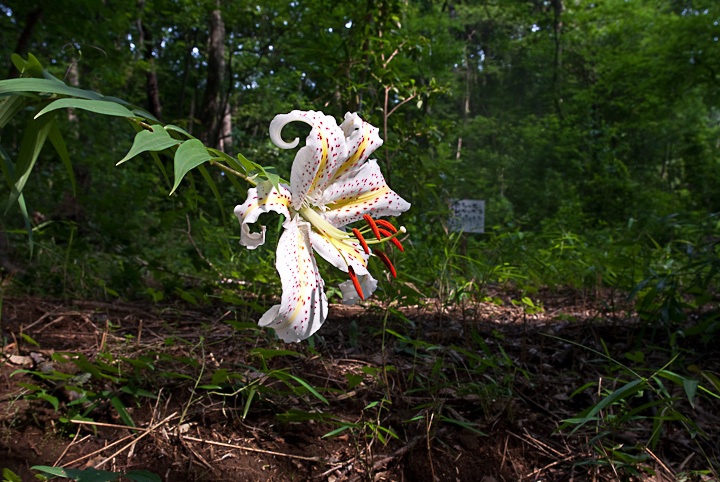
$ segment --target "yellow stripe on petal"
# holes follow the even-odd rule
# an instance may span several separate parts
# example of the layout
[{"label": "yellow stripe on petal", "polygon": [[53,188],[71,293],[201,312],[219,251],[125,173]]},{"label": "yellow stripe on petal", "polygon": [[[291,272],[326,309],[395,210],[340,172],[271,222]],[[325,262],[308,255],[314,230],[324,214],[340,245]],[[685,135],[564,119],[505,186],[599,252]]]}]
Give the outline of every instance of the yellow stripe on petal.
[{"label": "yellow stripe on petal", "polygon": [[322,325],[327,315],[327,300],[323,290],[325,284],[319,274],[309,239],[309,224],[296,218],[284,223],[285,229],[278,244],[276,266],[281,278],[283,292],[280,306],[270,310],[261,320],[261,325],[274,328],[280,338],[287,342],[297,341],[307,338]]}]

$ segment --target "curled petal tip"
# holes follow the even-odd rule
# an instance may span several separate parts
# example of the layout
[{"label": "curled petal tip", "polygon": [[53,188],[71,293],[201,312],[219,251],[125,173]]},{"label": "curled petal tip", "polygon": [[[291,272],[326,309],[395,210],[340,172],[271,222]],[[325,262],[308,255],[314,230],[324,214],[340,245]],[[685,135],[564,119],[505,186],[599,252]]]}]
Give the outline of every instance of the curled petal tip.
[{"label": "curled petal tip", "polygon": [[282,139],[281,133],[284,126],[293,121],[302,121],[312,126],[312,122],[302,115],[302,111],[293,111],[290,113],[276,115],[274,119],[271,122],[269,130],[270,137],[273,143],[278,147],[284,149],[293,149],[299,144],[299,138],[295,138],[292,142],[287,142]]}]

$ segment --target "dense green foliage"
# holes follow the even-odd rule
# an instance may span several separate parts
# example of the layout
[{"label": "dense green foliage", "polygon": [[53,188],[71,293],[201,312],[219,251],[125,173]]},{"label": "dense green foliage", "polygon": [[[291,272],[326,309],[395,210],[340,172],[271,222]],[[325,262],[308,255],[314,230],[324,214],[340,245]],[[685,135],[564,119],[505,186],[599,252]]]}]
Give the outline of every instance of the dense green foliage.
[{"label": "dense green foliage", "polygon": [[[426,265],[424,256],[442,256],[443,227],[451,197],[487,199],[487,225],[497,232],[578,233],[595,246],[599,229],[609,241],[635,234],[615,232],[629,224],[648,231],[662,247],[673,238],[657,219],[676,214],[683,223],[698,220],[720,209],[717,111],[719,10],[715,2],[569,2],[542,3],[520,1],[481,5],[420,2],[328,7],[325,2],[266,2],[262,4],[170,1],[9,4],[2,6],[3,58],[14,51],[35,53],[49,72],[68,83],[118,97],[149,110],[166,123],[179,125],[212,145],[218,145],[218,132],[210,132],[204,107],[212,94],[222,105],[209,115],[229,116],[232,128],[221,147],[287,174],[292,155],[273,148],[266,134],[270,118],[295,108],[323,110],[339,118],[346,110],[357,111],[380,128],[386,144],[377,154],[394,188],[414,203],[406,223],[415,249],[406,265]],[[245,196],[216,173],[225,209],[220,212],[207,188],[198,182],[167,199],[162,173],[150,161],[112,167],[129,149],[133,132],[118,121],[79,111],[60,121],[78,180],[76,196],[71,195],[67,173],[53,151],[44,149],[25,192],[39,247],[34,262],[62,265],[39,283],[31,275],[17,277],[28,289],[100,292],[99,286],[126,297],[140,296],[151,283],[140,278],[143,266],[170,291],[184,284],[175,275],[213,274],[188,239],[188,219],[201,252],[227,276],[242,278],[242,267],[258,262],[250,253],[240,253],[232,237],[238,233],[229,208]],[[24,265],[26,260],[16,207],[12,206],[3,224],[6,249]],[[19,148],[24,119],[20,116],[4,129],[2,143],[10,158]],[[212,43],[213,15],[219,4],[224,33],[222,50]],[[62,17],[83,10],[84,22],[63,22]],[[584,278],[566,280],[581,285]],[[223,66],[215,69],[219,53]]]},{"label": "dense green foliage", "polygon": [[[246,184],[230,181],[220,169],[193,170],[181,181],[170,151],[154,157],[146,152],[115,167],[130,151],[136,131],[157,119],[176,128],[173,139],[196,137],[211,148],[251,160],[243,167],[273,166],[287,178],[294,153],[274,148],[266,132],[273,116],[296,109],[321,110],[338,118],[353,110],[378,127],[385,144],[375,153],[392,188],[414,205],[401,219],[409,233],[405,256],[395,256],[399,280],[381,279],[378,299],[415,305],[431,297],[443,305],[485,300],[488,284],[512,290],[528,310],[537,309],[531,298],[542,288],[569,288],[581,297],[604,290],[608,313],[622,312],[628,300],[652,333],[664,329],[673,341],[666,353],[683,376],[662,369],[645,378],[610,359],[622,388],[565,425],[583,427],[601,408],[651,390],[663,404],[668,401],[661,378],[683,386],[691,404],[699,383],[686,369],[687,345],[715,341],[720,330],[718,303],[720,210],[720,4],[710,0],[587,0],[444,2],[390,0],[383,2],[168,0],[53,1],[0,3],[0,52],[9,78],[53,76],[67,84],[110,96],[112,106],[140,106],[135,120],[84,109],[76,102],[54,114],[55,130],[34,117],[51,99],[27,94],[0,97],[0,153],[4,177],[0,243],[0,274],[11,291],[42,295],[160,300],[176,296],[195,304],[218,300],[253,320],[265,309],[254,295],[276,295],[279,291],[272,249],[248,251],[238,245],[239,227],[231,209],[244,201]],[[458,198],[487,200],[485,235],[448,233],[449,202]],[[13,52],[29,62],[24,72],[10,67]],[[712,398],[720,387],[717,377],[701,373],[710,388]],[[36,153],[30,140],[46,135],[50,140]],[[290,126],[284,138],[306,135],[302,126]],[[332,295],[339,277],[328,270],[326,281]],[[14,173],[29,158],[26,179]],[[409,346],[417,342],[393,332]]]},{"label": "dense green foliage", "polygon": [[[332,112],[357,111],[380,128],[386,144],[376,153],[393,187],[414,204],[404,221],[410,231],[408,256],[394,260],[408,273],[396,286],[385,283],[379,297],[413,300],[429,296],[482,296],[486,283],[508,284],[530,293],[542,286],[570,286],[582,291],[608,286],[647,300],[643,307],[662,306],[668,289],[677,312],[687,305],[682,296],[694,295],[696,307],[713,300],[717,282],[717,219],[713,213],[720,211],[717,110],[718,7],[712,3],[691,5],[662,1],[563,4],[560,0],[543,4],[515,2],[492,5],[409,3],[368,4],[362,9],[335,7],[328,16],[324,2],[248,4],[240,2],[142,2],[138,4],[86,2],[87,25],[61,22],[70,4],[2,6],[5,53],[31,51],[43,60],[46,74],[144,107],[139,119],[151,124],[155,115],[175,132],[155,140],[163,149],[193,134],[211,147],[242,155],[287,175],[292,156],[271,146],[265,131],[273,115],[297,108]],[[29,94],[4,98],[3,169],[11,189],[3,227],[3,267],[26,292],[159,299],[174,293],[197,302],[222,277],[248,282],[243,290],[272,293],[273,254],[240,250],[236,244],[238,228],[229,208],[243,200],[245,186],[227,179],[222,171],[192,171],[175,193],[185,171],[176,165],[172,184],[172,155],[152,160],[147,152],[116,168],[136,153],[122,104],[80,105],[100,101],[23,101]],[[487,235],[447,235],[448,200],[466,197],[487,199]],[[43,77],[31,54],[27,62],[14,58],[24,77]],[[52,125],[33,115],[63,106],[77,107],[65,114],[56,109]],[[56,150],[32,148],[34,135],[51,139]],[[69,156],[56,144],[63,133]],[[662,317],[669,322],[673,310],[661,309]],[[130,119],[137,131],[147,124]]]}]

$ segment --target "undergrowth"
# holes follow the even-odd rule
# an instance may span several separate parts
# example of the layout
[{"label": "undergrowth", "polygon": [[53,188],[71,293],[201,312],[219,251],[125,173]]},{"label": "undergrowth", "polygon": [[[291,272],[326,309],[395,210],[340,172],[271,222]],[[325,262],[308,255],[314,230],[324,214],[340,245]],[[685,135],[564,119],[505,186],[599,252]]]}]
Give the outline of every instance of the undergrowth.
[{"label": "undergrowth", "polygon": [[[187,220],[174,242],[191,254],[192,261],[168,266],[146,254],[80,257],[75,251],[88,249],[76,241],[74,226],[63,252],[50,231],[37,230],[36,273],[53,272],[43,285],[29,272],[16,274],[16,283],[5,292],[22,291],[32,283],[36,294],[113,299],[123,296],[122,284],[134,288],[134,294],[158,305],[177,297],[190,306],[226,306],[233,337],[252,345],[243,360],[220,367],[209,366],[207,355],[217,341],[204,337],[210,327],[201,327],[198,339],[169,336],[160,345],[143,343],[138,336],[123,334],[122,341],[106,342],[97,353],[60,352],[12,374],[18,379],[13,397],[49,404],[58,414],[57,434],[69,435],[78,421],[92,422],[109,408],[127,428],[136,426],[131,407],[157,402],[163,391],[184,387],[190,394],[179,416],[178,426],[198,407],[219,403],[243,419],[271,409],[280,423],[324,423],[327,427],[326,438],[350,435],[369,474],[373,474],[373,453],[395,440],[406,439],[422,425],[427,433],[452,425],[482,436],[485,431],[473,419],[492,420],[506,412],[518,396],[517,385],[532,385],[538,375],[507,354],[501,335],[490,342],[472,328],[482,306],[511,304],[527,316],[542,312],[542,292],[565,291],[581,302],[599,301],[604,320],[634,319],[641,328],[621,359],[606,349],[578,345],[591,354],[599,376],[575,386],[574,396],[585,393],[590,404],[558,425],[557,432],[569,438],[581,438],[589,449],[587,458],[573,463],[609,468],[618,480],[653,473],[658,445],[673,432],[683,431],[704,459],[708,469],[674,474],[681,480],[718,476],[717,454],[706,449],[713,436],[695,421],[697,404],[715,406],[720,395],[720,378],[696,359],[698,348],[718,342],[718,215],[696,218],[687,213],[583,236],[558,229],[540,234],[503,227],[477,237],[438,230],[425,239],[410,238],[410,255],[393,261],[407,274],[398,281],[381,278],[376,317],[385,320],[381,327],[352,324],[346,336],[349,349],[363,340],[376,340],[381,356],[373,363],[343,374],[345,385],[319,384],[298,368],[311,359],[323,360],[327,349],[322,336],[311,339],[309,344],[287,347],[257,329],[254,321],[280,289],[274,281],[272,259],[238,257],[237,251],[221,240],[223,233],[199,216],[192,227]],[[415,306],[434,310],[441,319],[459,315],[464,343],[446,343],[428,338],[404,309]],[[352,397],[362,388],[373,387],[353,416],[333,412],[332,399]],[[24,332],[21,338],[27,352],[38,346],[32,337]],[[406,366],[399,367],[387,361],[401,356]],[[115,327],[109,322],[104,330],[111,336]],[[418,393],[427,400],[412,403]],[[559,320],[573,323],[572,315]]]}]

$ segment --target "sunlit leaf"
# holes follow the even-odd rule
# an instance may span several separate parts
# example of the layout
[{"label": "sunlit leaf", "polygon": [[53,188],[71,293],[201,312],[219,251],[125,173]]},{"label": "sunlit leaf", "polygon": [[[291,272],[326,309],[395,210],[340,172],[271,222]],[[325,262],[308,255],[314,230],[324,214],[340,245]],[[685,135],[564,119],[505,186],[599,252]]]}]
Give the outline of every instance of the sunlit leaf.
[{"label": "sunlit leaf", "polygon": [[173,187],[170,193],[171,194],[176,190],[182,180],[189,171],[203,163],[208,161],[213,158],[202,142],[196,139],[190,139],[182,143],[178,148],[175,154],[174,163],[175,178]]},{"label": "sunlit leaf", "polygon": [[0,95],[9,93],[11,94],[21,92],[33,92],[66,95],[85,99],[98,100],[103,98],[103,96],[95,92],[68,86],[62,82],[57,80],[29,78],[14,79],[0,80]]},{"label": "sunlit leaf", "polygon": [[119,165],[144,152],[151,151],[160,151],[181,143],[181,141],[172,138],[162,126],[158,125],[152,125],[150,130],[146,129],[141,131],[135,136],[132,146],[124,158],[115,165]]},{"label": "sunlit leaf", "polygon": [[66,108],[75,108],[109,116],[130,117],[135,117],[135,114],[123,106],[115,102],[110,102],[103,100],[93,100],[69,98],[64,98],[52,102],[35,115],[36,119],[51,111]]},{"label": "sunlit leaf", "polygon": [[28,52],[28,61],[24,60],[20,55],[13,53],[11,56],[11,60],[13,64],[21,74],[28,74],[32,77],[43,78],[43,70],[42,66],[36,57],[32,54]]}]

